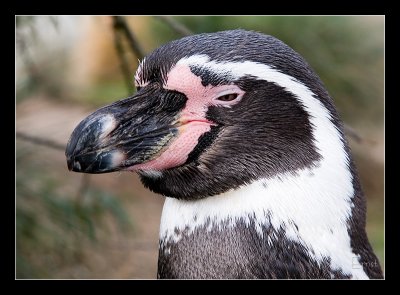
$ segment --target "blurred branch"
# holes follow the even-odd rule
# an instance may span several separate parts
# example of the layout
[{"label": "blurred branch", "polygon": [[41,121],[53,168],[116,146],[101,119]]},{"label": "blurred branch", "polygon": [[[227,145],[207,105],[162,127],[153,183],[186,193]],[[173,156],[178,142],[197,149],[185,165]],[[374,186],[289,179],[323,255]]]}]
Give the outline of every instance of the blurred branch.
[{"label": "blurred branch", "polygon": [[129,67],[129,63],[127,59],[122,40],[122,36],[125,36],[127,40],[134,55],[140,60],[145,56],[138,41],[133,33],[128,26],[124,17],[120,16],[112,16],[113,21],[114,37],[114,44],[120,60],[122,74],[123,74],[128,91],[128,94],[130,94],[134,91],[131,79],[131,71]]},{"label": "blurred branch", "polygon": [[364,138],[366,137],[362,136],[355,130],[350,126],[345,123],[344,124],[344,131],[347,136],[353,139],[359,144],[365,144],[365,143],[370,144],[374,144],[378,143],[376,141],[369,138]]},{"label": "blurred branch", "polygon": [[16,133],[16,137],[23,140],[30,142],[34,144],[40,145],[59,150],[65,151],[65,145],[61,144],[58,143],[46,138],[42,138],[34,136],[29,135],[22,132],[17,131]]},{"label": "blurred branch", "polygon": [[120,64],[122,73],[124,77],[125,81],[128,91],[128,95],[132,93],[133,92],[133,88],[131,80],[131,74],[123,47],[121,37],[117,30],[114,30],[114,44],[118,55],[120,60]]},{"label": "blurred branch", "polygon": [[[133,86],[131,82],[131,73],[128,60],[127,61],[125,50],[124,51],[122,36],[126,38],[134,55],[140,60],[144,58],[144,52],[141,47],[136,37],[127,24],[126,19],[122,16],[112,16],[113,21],[114,37],[114,44],[121,63],[121,70],[124,77],[127,88],[129,93],[133,93]],[[193,33],[183,25],[169,16],[154,16],[159,19],[168,25],[168,26],[181,35],[186,36],[190,35]]]},{"label": "blurred branch", "polygon": [[[16,132],[16,137],[20,139],[24,140],[37,145],[40,145],[59,150],[65,151],[65,145],[60,144],[53,141],[45,138],[41,138],[25,134],[26,133],[20,132]],[[90,175],[86,174],[82,174],[81,182],[76,195],[78,200],[81,200],[82,198],[86,193],[87,192],[90,185]]]},{"label": "blurred branch", "polygon": [[362,143],[364,141],[363,139],[353,128],[346,124],[344,124],[344,130],[347,136],[351,137],[358,143]]},{"label": "blurred branch", "polygon": [[[77,199],[81,201],[85,195],[89,188],[90,184],[90,175],[85,173],[82,176],[80,185],[76,195]],[[79,204],[79,203],[80,202],[76,203]]]},{"label": "blurred branch", "polygon": [[166,24],[172,29],[179,34],[183,36],[188,36],[193,34],[194,33],[185,26],[171,17],[172,16],[165,16],[161,15],[159,16],[153,16],[156,18],[162,21]]},{"label": "blurred branch", "polygon": [[113,25],[115,30],[120,32],[124,34],[127,39],[132,50],[138,59],[143,59],[144,55],[144,53],[140,46],[138,41],[133,33],[130,29],[124,17],[120,16],[113,16]]}]

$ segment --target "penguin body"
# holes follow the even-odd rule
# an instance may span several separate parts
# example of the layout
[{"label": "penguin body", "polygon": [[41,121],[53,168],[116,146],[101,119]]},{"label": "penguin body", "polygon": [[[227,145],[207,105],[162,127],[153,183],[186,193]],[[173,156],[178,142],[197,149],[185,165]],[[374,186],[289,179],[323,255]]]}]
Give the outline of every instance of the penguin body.
[{"label": "penguin body", "polygon": [[318,77],[302,57],[278,39],[259,33],[241,30],[233,30],[187,37],[168,43],[152,52],[140,65],[135,76],[138,93],[134,96],[98,110],[79,125],[72,135],[66,152],[69,168],[77,172],[98,173],[125,170],[138,172],[144,185],[153,191],[167,197],[161,218],[158,278],[350,278],[355,279],[382,278],[382,272],[366,236],[365,227],[365,200],[341,123],[331,98]]}]

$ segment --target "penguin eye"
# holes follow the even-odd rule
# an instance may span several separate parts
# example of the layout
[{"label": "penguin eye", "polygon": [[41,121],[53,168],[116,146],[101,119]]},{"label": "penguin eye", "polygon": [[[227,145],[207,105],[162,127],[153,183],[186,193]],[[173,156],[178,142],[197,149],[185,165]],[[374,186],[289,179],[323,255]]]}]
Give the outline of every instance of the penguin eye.
[{"label": "penguin eye", "polygon": [[234,93],[229,94],[223,95],[217,98],[217,100],[222,101],[231,101],[235,100],[238,96],[238,94]]},{"label": "penguin eye", "polygon": [[142,87],[138,86],[136,86],[136,90],[139,91],[140,91]]}]

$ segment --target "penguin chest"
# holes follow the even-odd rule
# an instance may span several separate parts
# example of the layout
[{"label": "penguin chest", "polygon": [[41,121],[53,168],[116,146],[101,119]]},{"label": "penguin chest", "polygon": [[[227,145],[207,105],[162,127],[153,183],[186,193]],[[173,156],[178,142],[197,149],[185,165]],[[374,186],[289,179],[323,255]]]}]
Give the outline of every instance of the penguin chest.
[{"label": "penguin chest", "polygon": [[[304,181],[296,184],[295,177],[285,182],[260,180],[249,185],[220,195],[193,201],[188,201],[166,198],[161,219],[158,278],[368,278],[359,262],[359,255],[353,252],[347,226],[347,212],[343,209],[347,202],[336,200],[334,205],[328,206],[331,196],[326,191],[322,194],[318,191],[304,192]],[[321,203],[322,198],[328,199]]]},{"label": "penguin chest", "polygon": [[351,276],[340,271],[332,269],[328,260],[319,263],[310,257],[308,250],[302,244],[286,238],[284,229],[276,230],[270,225],[257,225],[257,221],[250,217],[246,220],[230,221],[226,221],[217,225],[207,224],[191,231],[188,228],[180,232],[176,230],[175,239],[165,240],[160,240],[160,244],[158,268],[158,278],[203,279],[244,279],[321,278],[350,278]]},{"label": "penguin chest", "polygon": [[255,267],[250,265],[253,261],[246,249],[251,250],[245,245],[250,241],[246,241],[245,235],[239,234],[244,230],[239,227],[230,227],[226,224],[221,224],[219,228],[209,225],[202,226],[190,232],[188,229],[181,232],[176,231],[176,240],[160,240],[159,258],[158,265],[158,278],[200,278],[205,279],[209,278],[213,279],[222,278],[256,278],[257,274],[249,270]]}]

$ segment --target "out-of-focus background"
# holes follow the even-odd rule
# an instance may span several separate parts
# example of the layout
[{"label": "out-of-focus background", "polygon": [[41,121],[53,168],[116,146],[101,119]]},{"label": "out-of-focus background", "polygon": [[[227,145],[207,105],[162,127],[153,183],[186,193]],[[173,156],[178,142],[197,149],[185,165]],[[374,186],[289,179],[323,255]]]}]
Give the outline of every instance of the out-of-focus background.
[{"label": "out-of-focus background", "polygon": [[367,232],[382,265],[384,261],[384,22],[384,16],[245,16],[241,17],[219,16],[183,16],[171,17],[133,16],[118,18],[107,16],[16,16],[16,278],[156,278],[158,231],[163,199],[143,188],[136,175],[128,172],[99,175],[86,175],[69,172],[66,166],[64,148],[71,132],[79,122],[98,107],[134,93],[133,76],[140,58],[164,43],[187,34],[241,28],[264,32],[279,38],[305,57],[321,78],[335,101],[343,120],[349,128],[347,133],[368,201]]}]

